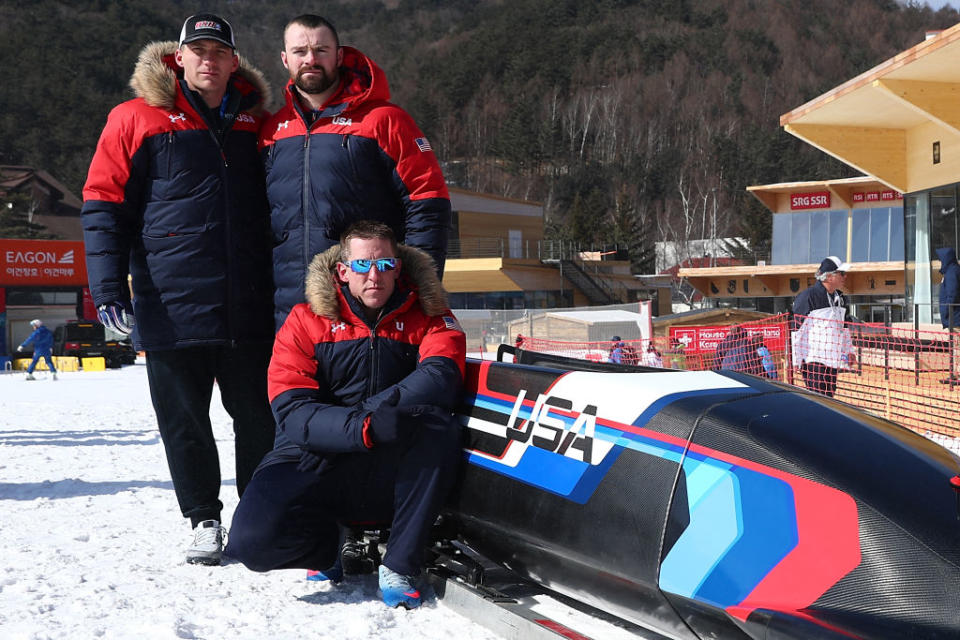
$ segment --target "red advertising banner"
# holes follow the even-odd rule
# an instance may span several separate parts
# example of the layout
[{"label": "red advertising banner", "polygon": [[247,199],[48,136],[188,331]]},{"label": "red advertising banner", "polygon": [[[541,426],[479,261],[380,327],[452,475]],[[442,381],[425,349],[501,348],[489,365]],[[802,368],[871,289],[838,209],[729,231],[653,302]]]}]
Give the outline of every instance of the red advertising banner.
[{"label": "red advertising banner", "polygon": [[0,286],[86,286],[87,277],[83,242],[75,241],[0,239]]},{"label": "red advertising banner", "polygon": [[831,193],[828,191],[820,192],[796,193],[790,194],[790,202],[791,210],[796,210],[831,207]]},{"label": "red advertising banner", "polygon": [[[694,327],[671,327],[669,335],[671,344],[684,344],[684,353],[691,354],[714,352],[719,344],[724,339],[732,326],[696,326]],[[767,347],[772,351],[783,350],[785,345],[784,325],[776,324],[772,325],[749,325],[743,327],[749,335],[761,334]]]}]

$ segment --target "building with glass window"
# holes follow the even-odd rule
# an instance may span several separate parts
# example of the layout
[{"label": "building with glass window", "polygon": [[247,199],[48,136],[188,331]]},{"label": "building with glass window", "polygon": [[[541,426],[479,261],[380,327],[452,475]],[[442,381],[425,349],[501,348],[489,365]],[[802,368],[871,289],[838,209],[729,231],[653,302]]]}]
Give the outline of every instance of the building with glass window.
[{"label": "building with glass window", "polygon": [[[830,186],[850,181],[831,181],[750,188],[774,212],[773,265],[809,260],[824,246],[826,255],[845,257],[853,266],[846,288],[853,286],[857,303],[892,304],[893,320],[901,319],[922,324],[939,323],[938,293],[941,278],[935,249],[960,246],[960,217],[958,213],[960,173],[960,24],[940,32],[929,33],[927,39],[781,116],[780,123],[784,130],[870,176],[856,179],[876,182],[864,190],[877,206],[863,207],[860,197],[847,210],[847,253],[834,251],[842,246],[844,207],[827,206],[796,211],[780,200],[785,192],[832,192]],[[717,274],[681,273],[709,290],[712,297],[722,297],[722,287],[717,285]],[[769,269],[763,279],[775,283],[763,294],[777,297],[783,289]],[[867,313],[858,310],[860,318],[879,320],[876,308]],[[784,308],[783,301],[765,305],[779,311]],[[740,273],[752,273],[757,267],[738,267]],[[902,249],[895,238],[902,232]],[[854,194],[864,185],[849,187]]]},{"label": "building with glass window", "polygon": [[904,212],[902,195],[873,177],[787,183],[747,187],[749,191],[772,212],[772,243],[770,260],[762,264],[706,268],[683,268],[678,273],[706,296],[715,299],[719,305],[770,312],[781,312],[790,308],[794,295],[814,283],[814,274],[823,258],[833,254],[852,265],[844,288],[857,316],[866,321],[903,320],[904,313]]},{"label": "building with glass window", "polygon": [[779,121],[784,130],[903,194],[904,228],[905,318],[922,323],[939,322],[938,295],[940,276],[935,250],[941,247],[957,248],[960,243],[957,208],[960,173],[960,24],[943,31],[929,34],[926,40],[783,115]]}]

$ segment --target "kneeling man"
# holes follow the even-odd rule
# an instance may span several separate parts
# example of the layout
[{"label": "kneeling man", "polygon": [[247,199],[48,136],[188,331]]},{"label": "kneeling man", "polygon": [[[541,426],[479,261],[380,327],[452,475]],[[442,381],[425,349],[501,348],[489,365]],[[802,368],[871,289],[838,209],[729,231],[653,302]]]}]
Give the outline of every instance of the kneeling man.
[{"label": "kneeling man", "polygon": [[277,423],[276,447],[263,460],[236,509],[226,554],[256,571],[290,568],[338,567],[338,528],[357,522],[390,522],[390,535],[379,576],[383,600],[389,606],[417,607],[422,600],[416,586],[430,529],[453,482],[460,455],[460,429],[452,414],[462,387],[465,363],[465,336],[451,312],[431,258],[418,249],[398,245],[389,226],[364,220],[349,227],[338,245],[313,258],[307,277],[306,302],[295,306],[278,332],[268,373],[269,395]]}]

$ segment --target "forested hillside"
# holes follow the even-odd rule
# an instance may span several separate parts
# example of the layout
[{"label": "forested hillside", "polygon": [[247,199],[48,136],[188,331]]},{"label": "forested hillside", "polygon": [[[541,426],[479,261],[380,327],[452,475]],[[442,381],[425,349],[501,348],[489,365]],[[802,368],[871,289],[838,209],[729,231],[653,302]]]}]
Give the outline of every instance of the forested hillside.
[{"label": "forested hillside", "polygon": [[[222,0],[203,3],[233,22],[241,53],[265,72],[274,85],[275,107],[286,76],[278,58],[285,20],[305,11],[321,12],[339,26],[342,43],[360,48],[386,69],[395,101],[410,111],[429,137],[452,185],[545,202],[551,237],[583,241],[628,243],[638,266],[648,269],[652,241],[742,235],[760,247],[769,237],[769,217],[743,190],[749,184],[852,175],[849,169],[779,130],[779,116],[922,40],[926,30],[950,27],[960,20],[956,10],[933,11],[918,2],[903,6],[891,0],[420,0],[364,0],[317,3]],[[110,107],[131,95],[126,85],[139,49],[152,39],[174,39],[194,5],[170,0],[36,2],[26,5],[5,0],[0,5],[0,54],[5,84],[0,96],[0,164],[32,164],[51,172],[79,193],[94,146]]]}]

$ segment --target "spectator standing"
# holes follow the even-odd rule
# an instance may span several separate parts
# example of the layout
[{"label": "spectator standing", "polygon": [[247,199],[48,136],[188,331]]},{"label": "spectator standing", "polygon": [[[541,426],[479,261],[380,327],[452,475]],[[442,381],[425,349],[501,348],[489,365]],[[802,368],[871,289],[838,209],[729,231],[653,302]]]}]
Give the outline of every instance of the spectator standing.
[{"label": "spectator standing", "polygon": [[445,179],[429,142],[405,110],[389,102],[390,92],[385,74],[372,60],[354,48],[340,45],[335,27],[323,17],[306,13],[293,19],[285,26],[281,58],[290,78],[285,90],[286,105],[264,124],[260,143],[264,154],[274,239],[275,319],[278,329],[293,306],[303,301],[306,266],[313,256],[338,243],[340,235],[352,222],[373,218],[390,226],[400,242],[425,250],[434,259],[436,271],[442,278],[452,211]]},{"label": "spectator standing", "polygon": [[[194,538],[186,553],[186,562],[213,565],[220,563],[222,544],[219,457],[209,418],[209,403],[216,382],[225,408],[232,418],[235,436],[237,492],[242,495],[260,459],[273,446],[274,422],[266,395],[266,374],[273,338],[269,212],[257,142],[268,88],[260,73],[239,60],[231,25],[220,16],[201,12],[185,20],[178,42],[154,42],[143,48],[130,83],[137,97],[113,108],[102,133],[84,186],[82,216],[90,288],[102,322],[117,332],[132,333],[136,349],[145,351],[148,382],[180,510],[194,527]],[[134,294],[132,306],[137,322],[133,327],[128,273]]]},{"label": "spectator standing", "polygon": [[849,265],[836,256],[829,256],[822,261],[815,275],[816,282],[797,296],[793,304],[793,325],[796,329],[792,342],[794,364],[799,367],[805,385],[809,390],[832,397],[836,390],[838,371],[854,367],[856,360],[849,332],[844,323],[850,320],[848,300],[840,289],[845,280]]},{"label": "spectator standing", "polygon": [[738,325],[735,325],[730,328],[725,336],[717,346],[715,352],[715,368],[723,368],[723,363],[726,358],[728,353],[741,343],[744,335],[744,329]]},{"label": "spectator standing", "polygon": [[26,380],[30,381],[35,380],[33,373],[38,362],[41,357],[43,358],[52,375],[52,380],[57,380],[57,372],[52,359],[52,348],[54,340],[54,336],[47,328],[40,319],[34,319],[30,321],[30,325],[33,329],[32,333],[17,347],[17,352],[22,352],[24,348],[32,343],[33,345],[33,358],[27,370]]},{"label": "spectator standing", "polygon": [[733,326],[717,350],[722,370],[735,370],[759,376],[764,374],[762,362],[752,338],[746,330],[739,326]]},{"label": "spectator standing", "polygon": [[648,345],[642,359],[642,364],[645,366],[663,368],[663,360],[660,352],[656,348],[652,340],[648,344]]},{"label": "spectator standing", "polygon": [[[943,277],[939,291],[939,308],[941,321],[943,328],[953,331],[960,330],[960,264],[958,264],[955,248],[937,248],[936,252],[940,260],[940,272]],[[956,371],[958,355],[954,353],[952,359],[954,368],[946,379],[941,380],[942,383],[960,384]],[[955,336],[951,336],[953,342]]]},{"label": "spectator standing", "polygon": [[612,363],[620,364],[624,363],[624,345],[620,336],[614,335],[611,339],[612,344],[608,356],[608,361]]},{"label": "spectator standing", "polygon": [[466,338],[447,306],[446,297],[429,256],[416,248],[398,246],[388,225],[362,222],[350,227],[339,244],[314,258],[307,280],[307,303],[296,305],[277,335],[269,376],[271,403],[277,418],[276,446],[261,464],[235,512],[227,554],[254,570],[325,567],[324,577],[337,583],[343,576],[338,550],[339,522],[391,522],[390,537],[378,580],[385,604],[415,608],[421,600],[415,584],[430,529],[454,478],[460,455],[459,426],[452,413],[461,390],[465,364]]},{"label": "spectator standing", "polygon": [[752,336],[752,341],[757,354],[761,360],[763,371],[768,378],[774,379],[778,379],[777,368],[771,353],[769,349],[764,342],[762,333],[757,333]]}]

